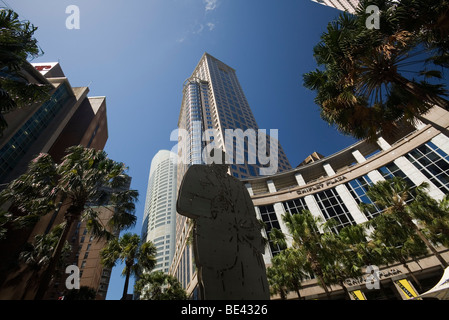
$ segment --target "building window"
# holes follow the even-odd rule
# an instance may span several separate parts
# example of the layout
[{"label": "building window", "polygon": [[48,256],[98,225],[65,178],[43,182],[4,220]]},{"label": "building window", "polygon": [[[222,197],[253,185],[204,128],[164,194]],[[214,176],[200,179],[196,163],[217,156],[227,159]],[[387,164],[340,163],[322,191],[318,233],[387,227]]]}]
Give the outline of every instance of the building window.
[{"label": "building window", "polygon": [[[269,240],[270,234],[273,228],[279,229],[280,231],[280,226],[279,222],[275,213],[274,206],[272,205],[267,205],[263,206],[258,206],[263,221],[265,225],[265,229]],[[270,239],[269,241],[270,249],[271,249],[273,256],[281,252],[281,248],[277,245],[273,244],[273,243]]]},{"label": "building window", "polygon": [[285,211],[291,213],[289,214],[294,214],[301,213],[303,209],[304,210],[308,210],[308,208],[305,202],[304,198],[299,198],[297,199],[291,200],[283,202],[283,204]]},{"label": "building window", "polygon": [[[410,187],[411,191],[417,186],[405,175],[403,171],[398,168],[397,165],[392,162],[382,167],[378,168],[378,170],[382,175],[385,179],[390,179],[394,177],[400,177],[405,180]],[[409,192],[409,196],[408,200],[406,200],[407,203],[413,201],[414,197],[412,192]]]},{"label": "building window", "polygon": [[416,185],[406,176],[402,170],[401,171],[394,162],[392,162],[382,167],[378,168],[378,170],[385,179],[390,179],[394,177],[400,177],[404,179],[412,188]]},{"label": "building window", "polygon": [[56,90],[50,99],[44,103],[42,105],[25,123],[14,135],[0,150],[0,180],[5,178],[9,173],[22,158],[42,132],[53,120],[65,105],[70,98],[69,89],[65,83],[62,83]]},{"label": "building window", "polygon": [[430,141],[418,147],[406,155],[406,158],[421,172],[437,187],[445,194],[449,192],[449,156],[442,150],[440,149]]},{"label": "building window", "polygon": [[328,189],[315,194],[313,194],[318,204],[320,209],[326,220],[333,219],[338,223],[336,227],[338,230],[346,226],[356,224],[352,216],[344,203],[338,194],[335,189]]},{"label": "building window", "polygon": [[367,188],[373,184],[370,178],[366,175],[360,177],[350,181],[345,184],[352,196],[358,204],[365,203],[374,205],[374,210],[371,212],[363,212],[367,218],[369,220],[373,218],[378,215],[381,211],[371,200],[366,194]]}]

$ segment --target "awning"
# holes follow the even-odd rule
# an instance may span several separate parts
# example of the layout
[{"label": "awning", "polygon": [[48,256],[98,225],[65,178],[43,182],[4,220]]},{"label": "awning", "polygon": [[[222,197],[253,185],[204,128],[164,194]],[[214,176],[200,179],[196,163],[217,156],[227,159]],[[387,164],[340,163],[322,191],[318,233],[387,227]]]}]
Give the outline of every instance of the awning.
[{"label": "awning", "polygon": [[440,300],[449,300],[449,268],[448,266],[445,270],[443,275],[439,282],[433,288],[426,292],[418,296],[417,299],[422,298],[436,298]]}]

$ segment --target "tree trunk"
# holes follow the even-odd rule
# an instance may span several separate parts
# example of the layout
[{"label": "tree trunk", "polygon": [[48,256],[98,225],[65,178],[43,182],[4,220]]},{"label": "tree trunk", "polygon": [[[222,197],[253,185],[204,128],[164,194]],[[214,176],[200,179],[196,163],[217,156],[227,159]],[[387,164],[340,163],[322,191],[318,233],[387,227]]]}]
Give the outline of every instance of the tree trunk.
[{"label": "tree trunk", "polygon": [[411,219],[407,219],[406,223],[416,232],[418,236],[426,245],[437,258],[440,262],[444,268],[448,267],[449,265],[438,252],[435,248],[425,236],[418,227]]},{"label": "tree trunk", "polygon": [[424,242],[431,251],[437,258],[440,262],[444,268],[448,267],[449,265],[438,252],[434,247],[427,239],[417,227],[417,233],[418,235]]},{"label": "tree trunk", "polygon": [[321,267],[319,263],[312,253],[311,255],[310,253],[311,258],[310,258],[312,269],[314,273],[318,279],[319,283],[321,283],[322,286],[329,300],[330,300],[330,293],[324,280],[324,279]]},{"label": "tree trunk", "polygon": [[298,297],[298,300],[303,300],[303,299],[300,293],[300,287],[296,285],[295,286],[295,291]]},{"label": "tree trunk", "polygon": [[75,216],[79,217],[81,213],[77,215],[66,213],[66,224],[54,252],[53,256],[51,257],[50,262],[47,268],[43,274],[37,291],[34,300],[42,300],[47,290],[51,280],[51,278],[55,271],[56,267],[61,255],[62,250],[66,241],[70,230],[75,220]]},{"label": "tree trunk", "polygon": [[129,263],[128,261],[124,264],[126,264],[126,269],[127,267],[125,282],[123,293],[121,300],[126,300],[127,298],[129,282],[130,275],[131,271],[132,263]]}]

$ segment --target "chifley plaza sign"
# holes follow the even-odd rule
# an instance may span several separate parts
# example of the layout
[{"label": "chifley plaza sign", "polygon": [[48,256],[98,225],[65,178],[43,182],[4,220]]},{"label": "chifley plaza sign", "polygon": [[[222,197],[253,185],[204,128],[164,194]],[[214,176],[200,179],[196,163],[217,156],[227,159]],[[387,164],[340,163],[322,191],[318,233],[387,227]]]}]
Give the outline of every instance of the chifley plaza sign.
[{"label": "chifley plaza sign", "polygon": [[345,285],[349,287],[356,286],[360,286],[365,285],[369,289],[379,289],[379,282],[384,279],[391,278],[397,275],[404,274],[401,270],[396,268],[392,268],[385,270],[380,271],[377,266],[368,266],[365,275],[360,277],[354,278],[347,278],[345,281]]},{"label": "chifley plaza sign", "polygon": [[339,176],[339,177],[329,180],[325,182],[319,183],[316,184],[302,189],[297,191],[297,194],[302,195],[300,194],[305,194],[311,192],[322,189],[326,187],[334,185],[346,180],[346,177],[344,176]]}]

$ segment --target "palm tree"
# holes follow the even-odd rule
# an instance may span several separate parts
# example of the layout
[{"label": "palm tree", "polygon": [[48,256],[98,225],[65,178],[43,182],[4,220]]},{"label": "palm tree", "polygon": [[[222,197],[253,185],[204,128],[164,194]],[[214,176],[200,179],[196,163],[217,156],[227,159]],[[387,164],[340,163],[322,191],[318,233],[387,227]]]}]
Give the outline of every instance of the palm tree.
[{"label": "palm tree", "polygon": [[[60,164],[56,164],[49,154],[41,154],[31,162],[26,173],[10,183],[0,194],[0,203],[11,202],[13,212],[19,213],[19,218],[15,219],[21,221],[30,219],[34,221],[44,215],[56,210],[64,210],[65,226],[48,267],[41,280],[41,284],[36,294],[36,299],[42,299],[50,281],[63,247],[73,223],[80,220],[86,221],[88,229],[93,235],[110,239],[114,233],[129,227],[135,223],[136,218],[133,212],[135,208],[134,203],[138,196],[138,191],[128,189],[130,179],[126,172],[127,168],[123,164],[109,159],[104,151],[99,151],[78,146],[74,146],[67,149],[67,154]],[[111,211],[111,217],[107,225],[103,225],[96,210],[92,209],[93,205],[106,208]]]},{"label": "palm tree", "polygon": [[350,261],[355,266],[379,265],[385,262],[384,255],[385,257],[385,252],[378,242],[370,236],[369,240],[367,233],[367,225],[363,224],[353,225],[347,226],[341,229],[338,235],[338,238],[347,249],[346,252],[351,255]]},{"label": "palm tree", "polygon": [[447,195],[439,202],[432,198],[426,193],[421,193],[416,196],[416,201],[410,204],[411,209],[414,213],[415,217],[423,224],[428,231],[431,238],[436,243],[440,243],[449,248],[449,196]]},{"label": "palm tree", "polygon": [[408,262],[410,258],[415,259],[427,255],[427,247],[424,242],[420,239],[414,231],[407,227],[398,223],[396,219],[390,215],[383,215],[381,214],[372,219],[369,223],[374,229],[370,236],[378,245],[384,249],[383,257],[386,259],[385,263],[392,263],[398,261],[405,267],[412,278],[418,286],[421,291],[422,289],[421,284],[409,267]]},{"label": "palm tree", "polygon": [[42,54],[36,40],[33,36],[37,28],[28,21],[19,21],[17,12],[7,9],[0,9],[0,112],[0,136],[7,127],[7,123],[3,115],[17,108],[29,105],[36,102],[41,102],[49,97],[49,92],[52,87],[49,85],[36,84],[29,81],[22,72],[23,69],[32,68],[27,62],[27,59],[36,57]]},{"label": "palm tree", "polygon": [[[35,285],[39,277],[39,272],[44,269],[49,265],[53,253],[58,243],[61,234],[63,230],[63,225],[55,226],[49,234],[39,234],[35,236],[35,240],[33,244],[29,243],[26,244],[24,250],[19,255],[19,259],[28,266],[27,270],[31,270],[31,275],[27,282],[27,284],[21,299],[23,300],[31,287],[31,286]],[[70,251],[71,247],[67,241],[66,241],[63,248],[62,253],[66,253]],[[62,256],[58,263],[61,264],[63,261]]]},{"label": "palm tree", "polygon": [[282,301],[287,299],[287,295],[289,291],[288,287],[289,285],[288,274],[284,270],[283,265],[279,264],[274,264],[267,268],[267,277],[270,290],[270,295],[274,295],[279,294]]},{"label": "palm tree", "polygon": [[323,248],[322,234],[319,229],[325,227],[325,225],[321,223],[321,220],[315,217],[307,210],[303,210],[302,213],[298,214],[285,213],[282,217],[288,230],[289,235],[284,235],[280,230],[273,228],[270,234],[270,238],[274,243],[279,245],[282,247],[286,247],[286,237],[288,236],[292,238],[292,248],[298,251],[301,256],[305,257],[305,270],[309,270],[317,277],[318,283],[324,290],[329,299],[330,295],[325,278],[325,274],[324,265],[327,263],[326,258],[326,252]]},{"label": "palm tree", "polygon": [[426,47],[437,48],[440,59],[437,59],[438,56],[428,58],[434,59],[438,62],[447,62],[447,56],[449,45],[448,37],[449,33],[449,2],[446,0],[401,0],[400,3],[391,1],[381,0],[362,0],[357,11],[358,15],[365,17],[370,14],[365,12],[367,5],[377,5],[383,13],[381,28],[378,31],[386,35],[403,30],[413,33]]},{"label": "palm tree", "polygon": [[370,265],[378,265],[385,261],[384,257],[385,251],[382,247],[378,246],[377,242],[373,240],[368,240],[366,227],[363,223],[356,225],[350,225],[342,228],[336,233],[327,233],[323,235],[324,248],[326,248],[330,257],[325,267],[328,270],[326,280],[330,284],[337,284],[342,287],[346,294],[346,299],[349,299],[350,294],[343,281],[349,278],[356,278],[362,276],[364,268]]},{"label": "palm tree", "polygon": [[[405,180],[399,177],[395,177],[384,181],[380,181],[368,188],[366,194],[377,207],[383,210],[383,215],[389,215],[401,225],[414,231],[418,236],[438,259],[443,266],[447,267],[448,263],[444,260],[425,235],[418,225],[414,223],[413,219],[418,219],[423,213],[415,209],[420,207],[419,202],[425,195],[425,191],[427,187],[426,182],[416,187],[412,190]],[[413,200],[409,199],[413,196]],[[365,205],[368,207],[371,205]]]},{"label": "palm tree", "polygon": [[156,248],[152,242],[147,242],[141,243],[141,238],[136,234],[126,233],[118,239],[112,239],[100,253],[102,264],[106,267],[110,268],[114,267],[119,260],[123,263],[126,263],[122,273],[125,277],[125,284],[123,292],[122,300],[125,300],[127,295],[129,280],[131,274],[137,275],[141,274],[144,270],[147,272],[151,271],[156,265]]},{"label": "palm tree", "polygon": [[170,275],[166,274],[161,271],[154,272],[141,274],[139,279],[136,283],[134,287],[136,292],[140,294],[140,300],[187,300],[187,294],[178,280],[178,279]]},{"label": "palm tree", "polygon": [[[399,5],[394,5],[389,1],[381,0],[373,1],[362,1],[361,8],[365,8],[368,3],[378,5],[381,10],[381,30],[368,30],[365,25],[367,15],[364,10],[353,16],[345,13],[328,25],[327,30],[321,37],[321,42],[314,47],[314,55],[318,65],[323,66],[324,70],[317,69],[304,75],[304,86],[317,92],[315,100],[321,110],[321,117],[340,131],[358,138],[366,138],[374,140],[380,131],[385,136],[395,133],[397,127],[405,123],[413,123],[435,105],[448,109],[449,103],[443,97],[447,92],[439,68],[449,68],[449,56],[447,50],[443,54],[438,53],[444,49],[444,41],[425,40],[417,34],[416,29],[423,24],[423,17],[417,17],[413,28],[404,29],[403,16],[406,7],[402,0]],[[434,15],[445,16],[444,9],[440,8]],[[424,2],[415,0],[415,5],[425,6]],[[425,8],[428,15],[433,13]],[[429,77],[436,83],[428,82]]]},{"label": "palm tree", "polygon": [[301,282],[307,277],[306,268],[306,263],[305,258],[300,251],[292,248],[287,248],[279,253],[279,254],[273,257],[272,262],[272,266],[267,269],[267,274],[270,285],[270,289],[273,295],[279,293],[282,299],[286,299],[287,293],[292,290],[296,292],[298,299],[301,299],[300,288],[301,290]]},{"label": "palm tree", "polygon": [[439,214],[435,216],[433,221],[430,224],[429,228],[433,234],[438,234],[437,241],[441,243],[449,249],[449,195],[446,195],[439,203],[439,211],[438,209]]}]

